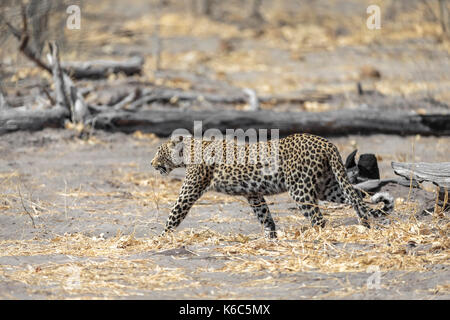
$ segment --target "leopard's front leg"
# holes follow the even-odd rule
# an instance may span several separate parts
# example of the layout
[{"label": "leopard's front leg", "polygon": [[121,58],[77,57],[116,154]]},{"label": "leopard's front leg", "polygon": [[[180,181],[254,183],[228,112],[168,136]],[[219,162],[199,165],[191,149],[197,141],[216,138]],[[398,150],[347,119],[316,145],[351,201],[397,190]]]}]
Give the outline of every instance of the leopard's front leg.
[{"label": "leopard's front leg", "polygon": [[186,170],[186,176],[184,180],[177,200],[171,211],[171,212],[166,222],[165,228],[161,235],[162,236],[169,232],[174,231],[184,219],[193,205],[207,189],[210,183],[208,174],[203,170],[199,171],[195,171],[193,167]]}]

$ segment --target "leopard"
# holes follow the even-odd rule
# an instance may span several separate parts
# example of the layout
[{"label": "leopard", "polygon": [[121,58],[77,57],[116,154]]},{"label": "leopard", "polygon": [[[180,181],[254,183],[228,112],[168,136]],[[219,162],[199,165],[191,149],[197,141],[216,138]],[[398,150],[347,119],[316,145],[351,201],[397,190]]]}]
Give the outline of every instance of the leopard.
[{"label": "leopard", "polygon": [[319,201],[324,201],[351,205],[356,212],[359,223],[370,229],[370,219],[385,216],[393,210],[393,199],[387,192],[378,192],[370,198],[371,203],[383,202],[383,208],[371,208],[363,199],[363,191],[356,188],[351,184],[338,149],[334,144],[325,138],[307,133],[297,133],[281,138],[251,143],[240,143],[234,139],[213,140],[184,137],[172,138],[159,146],[151,162],[151,166],[165,176],[177,168],[185,168],[186,172],[179,195],[168,216],[162,236],[174,231],[185,218],[196,201],[207,191],[214,191],[234,196],[243,196],[247,201],[263,230],[266,237],[272,239],[277,238],[276,226],[265,197],[287,192],[296,203],[300,212],[309,219],[312,226],[324,227],[327,222],[319,208]]}]

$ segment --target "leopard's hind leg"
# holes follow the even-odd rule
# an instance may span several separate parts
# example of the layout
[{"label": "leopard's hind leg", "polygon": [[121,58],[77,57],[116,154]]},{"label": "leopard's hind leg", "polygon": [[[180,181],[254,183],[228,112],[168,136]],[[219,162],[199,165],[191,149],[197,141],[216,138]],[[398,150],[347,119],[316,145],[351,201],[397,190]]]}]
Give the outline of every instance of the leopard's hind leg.
[{"label": "leopard's hind leg", "polygon": [[344,193],[342,191],[334,176],[330,170],[330,173],[326,179],[323,180],[326,181],[322,184],[319,193],[319,200],[331,202],[336,203],[347,204],[351,204],[348,200]]},{"label": "leopard's hind leg", "polygon": [[304,215],[306,217],[310,219],[312,226],[319,226],[324,227],[326,222],[322,214],[319,209],[318,204],[318,196],[314,184],[299,179],[296,183],[288,184],[288,190],[289,194],[296,202],[300,210]]}]

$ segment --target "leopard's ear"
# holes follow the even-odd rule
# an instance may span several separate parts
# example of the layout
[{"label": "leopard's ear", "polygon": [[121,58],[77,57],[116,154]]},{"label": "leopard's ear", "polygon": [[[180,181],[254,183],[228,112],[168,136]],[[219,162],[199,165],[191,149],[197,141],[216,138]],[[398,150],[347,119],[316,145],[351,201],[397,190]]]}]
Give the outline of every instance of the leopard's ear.
[{"label": "leopard's ear", "polygon": [[181,135],[175,135],[177,136],[172,136],[170,139],[169,143],[168,144],[169,147],[172,148],[178,144],[179,142],[183,141],[183,136]]},{"label": "leopard's ear", "polygon": [[182,141],[183,141],[184,137],[180,135],[172,135],[174,136],[170,137],[170,144],[174,145],[172,146],[176,145]]}]

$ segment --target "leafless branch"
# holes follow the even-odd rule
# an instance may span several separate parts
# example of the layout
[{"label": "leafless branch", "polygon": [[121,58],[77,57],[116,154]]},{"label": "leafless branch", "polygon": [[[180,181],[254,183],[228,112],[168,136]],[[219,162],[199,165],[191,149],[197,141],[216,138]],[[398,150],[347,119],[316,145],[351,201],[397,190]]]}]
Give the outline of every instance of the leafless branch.
[{"label": "leafless branch", "polygon": [[19,51],[21,52],[40,67],[50,73],[52,73],[51,67],[41,60],[36,53],[31,49],[29,45],[29,41],[30,37],[28,31],[28,22],[25,8],[22,4],[21,10],[22,24],[22,30],[19,30],[16,28],[2,16],[1,19],[4,20],[11,33],[19,42]]},{"label": "leafless branch", "polygon": [[24,210],[30,218],[32,222],[33,228],[37,228],[36,227],[33,216],[32,215],[28,210],[25,205],[23,199],[23,197],[21,193],[20,185],[18,185],[18,191],[22,206]]}]

